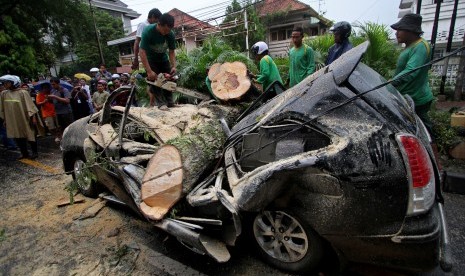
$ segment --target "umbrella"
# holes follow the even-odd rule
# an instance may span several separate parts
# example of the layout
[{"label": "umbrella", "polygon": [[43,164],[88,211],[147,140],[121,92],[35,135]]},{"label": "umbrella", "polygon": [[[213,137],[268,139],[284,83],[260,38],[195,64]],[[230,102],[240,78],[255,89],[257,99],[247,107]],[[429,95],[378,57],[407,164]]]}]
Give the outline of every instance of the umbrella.
[{"label": "umbrella", "polygon": [[[34,89],[36,90],[40,90],[42,84],[46,83],[50,85],[50,80],[46,79],[47,80],[42,80],[34,84]],[[71,91],[73,89],[73,85],[65,81],[61,80],[60,81],[60,85],[65,88]]]},{"label": "umbrella", "polygon": [[80,78],[87,80],[85,81],[90,81],[91,79],[92,78],[88,75],[84,73],[77,73],[73,76],[80,79],[82,79]]}]

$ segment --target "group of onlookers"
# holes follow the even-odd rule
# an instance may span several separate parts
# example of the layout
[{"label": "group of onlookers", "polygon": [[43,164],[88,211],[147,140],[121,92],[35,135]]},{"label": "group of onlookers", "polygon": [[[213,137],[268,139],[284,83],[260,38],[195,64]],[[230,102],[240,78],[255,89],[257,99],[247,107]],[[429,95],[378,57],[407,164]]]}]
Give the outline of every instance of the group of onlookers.
[{"label": "group of onlookers", "polygon": [[[80,119],[100,110],[112,91],[122,85],[129,85],[130,74],[110,74],[103,65],[98,70],[91,70],[92,77],[89,86],[84,78],[76,78],[70,83],[56,77],[48,79],[41,79],[35,86],[31,83],[22,83],[19,77],[14,75],[5,75],[0,78],[0,135],[4,146],[11,150],[19,147],[21,154],[21,158],[38,158],[36,136],[41,135],[53,135],[58,144],[61,140],[63,130],[74,121]],[[114,100],[113,105],[126,105],[128,93],[123,93]],[[28,140],[31,147],[32,155],[28,152],[27,145]]]}]

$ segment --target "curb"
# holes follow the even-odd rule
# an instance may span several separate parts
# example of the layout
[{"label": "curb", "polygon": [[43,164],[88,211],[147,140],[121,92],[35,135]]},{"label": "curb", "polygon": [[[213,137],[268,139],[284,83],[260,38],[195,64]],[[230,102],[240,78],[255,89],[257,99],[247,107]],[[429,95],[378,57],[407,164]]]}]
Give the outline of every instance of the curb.
[{"label": "curb", "polygon": [[443,191],[453,193],[465,195],[465,174],[461,173],[448,172],[444,171],[443,176]]}]

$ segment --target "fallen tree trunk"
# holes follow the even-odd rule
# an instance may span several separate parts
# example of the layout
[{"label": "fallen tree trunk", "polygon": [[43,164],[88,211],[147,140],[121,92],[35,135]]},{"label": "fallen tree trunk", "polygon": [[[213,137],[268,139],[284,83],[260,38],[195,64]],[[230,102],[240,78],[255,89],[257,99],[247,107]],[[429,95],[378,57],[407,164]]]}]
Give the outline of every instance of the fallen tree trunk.
[{"label": "fallen tree trunk", "polygon": [[169,141],[158,149],[149,162],[144,176],[142,181],[141,194],[142,201],[141,205],[141,209],[146,217],[155,220],[160,220],[167,214],[173,205],[193,188],[208,168],[211,168],[221,152],[226,136],[221,127],[220,118],[233,119],[236,115],[230,116],[238,110],[236,109],[223,106],[213,106],[209,108],[203,108],[198,111],[199,116],[197,125],[182,135]]},{"label": "fallen tree trunk", "polygon": [[233,100],[239,100],[248,92],[251,87],[251,82],[247,74],[247,68],[245,64],[237,61],[230,63],[229,62],[219,65],[215,64],[211,67],[208,75],[211,81],[211,85],[213,93],[218,99],[225,102]]}]

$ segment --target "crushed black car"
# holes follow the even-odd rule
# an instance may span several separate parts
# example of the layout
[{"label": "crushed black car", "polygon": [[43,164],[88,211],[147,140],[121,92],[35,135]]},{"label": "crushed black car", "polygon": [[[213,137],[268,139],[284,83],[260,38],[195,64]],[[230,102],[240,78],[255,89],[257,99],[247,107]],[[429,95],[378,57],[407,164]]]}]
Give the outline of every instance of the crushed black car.
[{"label": "crushed black car", "polygon": [[[175,203],[176,214],[154,221],[143,209],[144,202],[141,191],[151,158],[170,137],[162,137],[166,132],[154,125],[157,115],[148,109],[128,107],[112,107],[107,103],[101,112],[75,122],[66,129],[61,145],[65,170],[72,172],[84,195],[95,195],[104,187],[141,216],[178,239],[194,252],[209,255],[219,262],[230,260],[228,246],[234,246],[237,238],[248,232],[252,234],[258,253],[270,264],[284,270],[300,273],[310,271],[321,263],[325,250],[333,250],[339,257],[349,261],[366,263],[417,271],[429,271],[440,265],[447,270],[450,266],[446,221],[442,207],[444,202],[441,192],[441,178],[430,144],[431,140],[423,124],[415,114],[411,101],[401,95],[376,72],[360,61],[369,44],[364,43],[348,52],[332,64],[319,70],[296,86],[261,104],[252,104],[229,129],[228,123],[223,121],[225,140],[214,166],[208,166],[191,189],[181,191],[182,198]],[[106,142],[96,137],[102,126],[109,124],[113,127],[112,140]],[[88,162],[96,157],[105,158],[106,162]],[[126,91],[134,88],[124,87],[118,91]],[[194,113],[202,107],[191,107]]]}]

